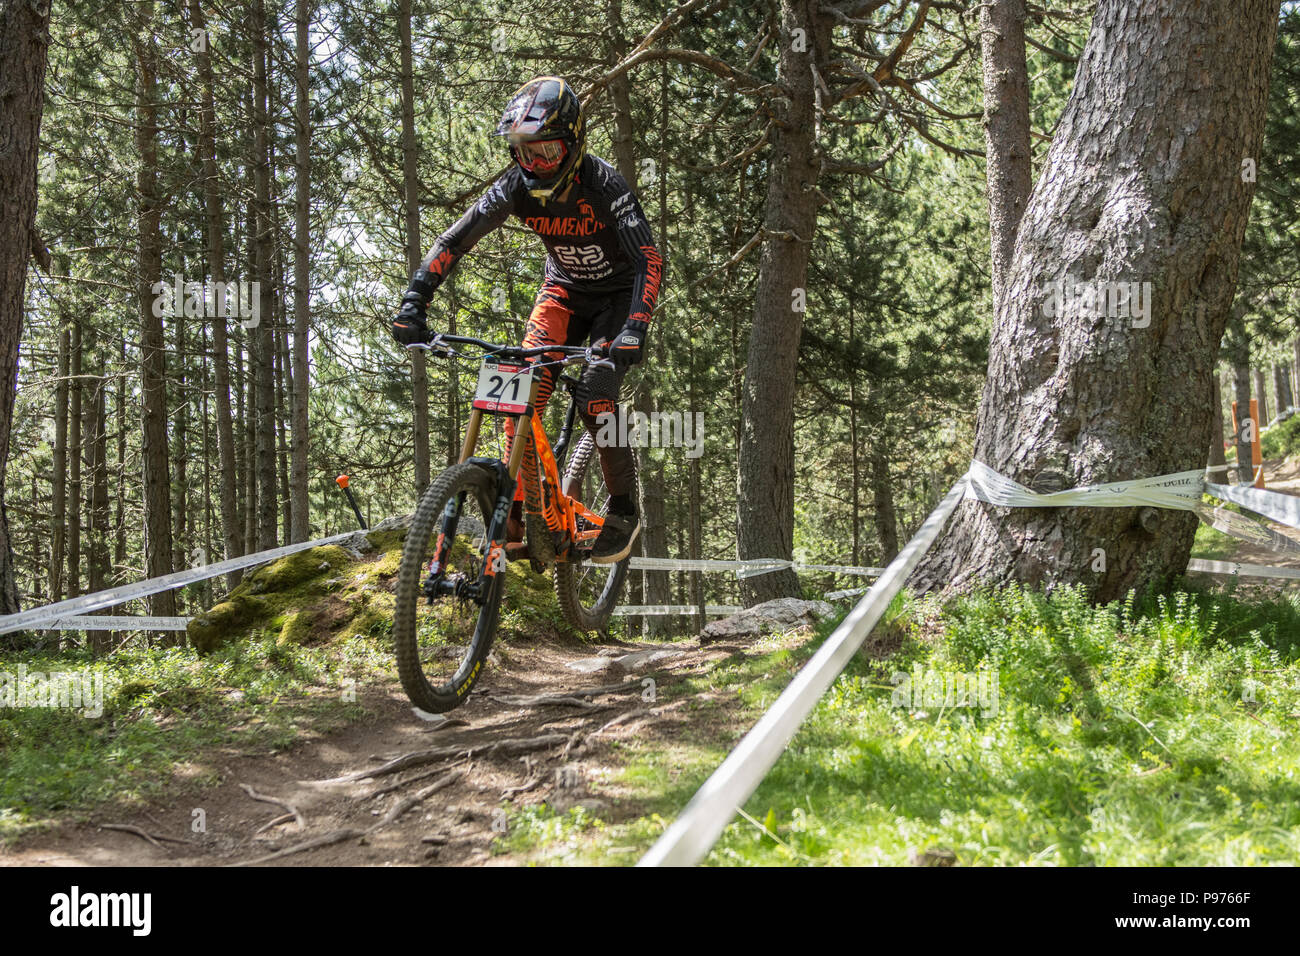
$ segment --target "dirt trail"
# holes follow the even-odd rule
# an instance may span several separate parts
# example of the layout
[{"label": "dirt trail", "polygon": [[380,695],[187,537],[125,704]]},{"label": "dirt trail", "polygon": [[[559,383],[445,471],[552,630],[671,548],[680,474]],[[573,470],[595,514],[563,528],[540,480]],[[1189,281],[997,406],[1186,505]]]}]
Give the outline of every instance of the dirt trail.
[{"label": "dirt trail", "polygon": [[[692,711],[685,698],[662,702],[657,694],[688,675],[705,672],[742,648],[735,645],[583,643],[546,639],[530,643],[511,642],[493,653],[496,660],[468,702],[446,719],[426,720],[416,716],[397,683],[361,691],[357,697],[371,715],[367,721],[277,754],[258,756],[199,755],[220,769],[221,784],[133,810],[102,809],[88,824],[67,824],[26,837],[0,855],[0,865],[64,865],[206,866],[254,863],[280,866],[510,864],[518,861],[508,854],[492,855],[491,844],[504,822],[503,798],[518,806],[545,801],[560,811],[583,802],[604,820],[619,821],[641,812],[613,782],[618,740],[670,740],[688,727],[724,732],[731,708]],[[400,755],[432,750],[443,753],[438,759],[372,778],[360,774]],[[241,786],[292,806],[306,824],[304,828],[282,807],[253,799]],[[157,846],[136,833],[101,828],[106,823],[135,827],[159,840]],[[601,666],[600,658],[627,660],[588,674],[567,665]],[[191,832],[196,809],[206,817],[206,832]],[[320,838],[322,846],[290,853],[295,846]],[[536,696],[567,698],[527,702]]]}]

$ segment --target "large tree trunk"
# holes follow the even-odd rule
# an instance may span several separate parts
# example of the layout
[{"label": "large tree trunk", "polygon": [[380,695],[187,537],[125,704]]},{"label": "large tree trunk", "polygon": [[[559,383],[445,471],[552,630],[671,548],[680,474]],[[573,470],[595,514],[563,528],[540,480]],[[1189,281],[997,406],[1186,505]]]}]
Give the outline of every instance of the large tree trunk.
[{"label": "large tree trunk", "polygon": [[61,329],[58,341],[58,379],[55,398],[55,442],[53,450],[51,555],[49,565],[49,589],[51,602],[62,600],[64,575],[67,485],[67,445],[69,420],[70,330],[66,325]]},{"label": "large tree trunk", "polygon": [[[638,504],[642,529],[634,548],[634,554],[655,557],[667,557],[663,464],[648,454],[646,448],[633,448],[636,459]],[[615,161],[621,175],[635,191],[640,187],[636,154],[630,83],[627,72],[610,81],[610,93],[614,111],[613,148]],[[627,49],[622,12],[622,0],[607,0],[606,11],[609,28],[607,33],[606,56],[611,65],[622,61]],[[643,571],[643,600],[648,604],[668,604],[672,595],[667,571]],[[652,378],[643,375],[629,403],[632,410],[650,413],[658,407]],[[652,635],[660,635],[673,630],[674,621],[662,614],[643,619],[642,624]],[[663,242],[662,207],[660,237]],[[660,249],[666,262],[668,250]]]},{"label": "large tree trunk", "polygon": [[270,123],[268,116],[267,43],[268,31],[263,0],[253,0],[251,23],[253,50],[253,93],[255,213],[255,258],[260,294],[259,322],[250,334],[254,344],[256,436],[257,548],[263,551],[277,546],[276,432],[274,374],[275,347],[273,333],[275,306],[275,285],[273,273],[273,218],[276,214],[271,205]]},{"label": "large tree trunk", "polygon": [[1245,485],[1252,485],[1254,480],[1252,447],[1254,436],[1258,434],[1259,422],[1252,418],[1250,411],[1251,389],[1251,377],[1248,363],[1250,354],[1246,353],[1233,366],[1234,401],[1236,405],[1236,429],[1234,433],[1234,442],[1237,452],[1238,482]]},{"label": "large tree trunk", "polygon": [[[411,30],[412,7],[411,0],[399,0],[398,9],[404,204],[408,276],[418,270],[422,254],[420,241],[418,179],[418,157],[414,113],[414,91]],[[428,375],[425,351],[415,350],[410,353],[412,361],[412,389],[414,408],[414,445],[415,483],[417,495],[422,494],[431,479],[429,435]]]},{"label": "large tree trunk", "polygon": [[[220,483],[220,503],[224,557],[231,558],[243,554],[243,536],[238,514],[236,480],[238,472],[231,406],[230,361],[228,343],[228,318],[218,316],[213,323],[213,356]],[[226,283],[224,240],[225,222],[216,162],[214,84],[209,48],[205,42],[196,54],[201,88],[199,147],[202,158],[209,269],[214,285]],[[199,0],[189,0],[193,29],[206,30],[206,20]],[[235,571],[226,576],[227,587],[232,588],[239,583],[241,572]]]},{"label": "large tree trunk", "polygon": [[1274,389],[1278,415],[1280,416],[1294,405],[1291,388],[1288,365],[1284,362],[1273,364]]},{"label": "large tree trunk", "polygon": [[82,376],[83,365],[82,324],[80,317],[73,317],[70,341],[70,383],[68,453],[69,457],[68,494],[65,503],[65,511],[67,522],[67,567],[66,576],[69,598],[81,595],[80,585],[82,562],[81,557],[82,455],[84,391]]},{"label": "large tree trunk", "polygon": [[0,97],[0,191],[0,613],[17,613],[20,609],[11,538],[4,503],[4,486],[15,400],[19,346],[22,332],[28,257],[33,247],[36,204],[36,172],[48,45],[49,3],[32,3],[25,0],[0,0],[0,62],[3,66],[3,93]]},{"label": "large tree trunk", "polygon": [[[978,419],[975,459],[1039,491],[1201,468],[1209,437],[1213,370],[1232,300],[1242,239],[1254,185],[1241,177],[1242,157],[1259,156],[1279,3],[1274,0],[1189,5],[1179,0],[1100,0],[1075,84],[1017,236],[1016,252],[992,335],[990,366]],[[916,575],[920,586],[968,587],[975,582],[1082,583],[1097,600],[1110,600],[1183,571],[1197,520],[1186,512],[1117,508],[1003,509],[968,500],[956,516],[946,540]],[[1070,296],[1058,311],[1045,309],[1045,285],[1057,281],[1151,283],[1149,323],[1125,316],[1095,318],[1086,299]],[[1093,571],[1095,548],[1105,551],[1105,571]]]},{"label": "large tree trunk", "polygon": [[292,462],[290,480],[291,542],[303,542],[310,538],[308,471],[309,447],[309,425],[308,404],[310,383],[309,362],[310,274],[310,163],[311,125],[309,90],[309,69],[310,55],[309,24],[312,10],[308,0],[296,0],[296,168],[297,174],[294,261],[294,297]]},{"label": "large tree trunk", "polygon": [[[162,254],[160,227],[162,210],[158,192],[158,126],[155,99],[156,48],[152,35],[153,6],[151,1],[140,8],[141,28],[136,37],[137,85],[138,96],[136,141],[141,163],[138,175],[139,205],[138,259],[141,330],[141,354],[144,500],[145,512],[145,563],[147,577],[163,576],[173,570],[166,393],[165,342],[162,318],[154,315],[152,285],[161,280]],[[166,590],[150,597],[151,614],[175,615],[175,592]],[[174,635],[167,635],[164,640],[174,642]]]},{"label": "large tree trunk", "polygon": [[[818,159],[815,154],[815,98],[812,66],[829,45],[830,21],[818,15],[816,0],[781,0],[778,77],[791,95],[774,101],[774,117],[763,224],[765,236],[760,256],[754,313],[743,388],[742,427],[739,453],[737,534],[739,558],[792,558],[794,515],[794,398],[797,361],[807,289],[807,266],[817,218]],[[798,577],[790,569],[743,578],[740,589],[745,605],[800,593]]]},{"label": "large tree trunk", "polygon": [[1257,396],[1257,412],[1259,421],[1257,426],[1261,428],[1269,423],[1270,419],[1266,395],[1266,381],[1264,373],[1261,368],[1255,367],[1252,371],[1254,390]]},{"label": "large tree trunk", "polygon": [[[152,35],[153,5],[150,1],[140,7],[140,26],[134,39],[137,68],[137,112],[136,143],[140,159],[138,176],[139,208],[138,250],[139,281],[138,295],[141,323],[141,374],[143,442],[143,484],[145,515],[145,564],[147,577],[158,577],[172,572],[172,542],[166,395],[165,342],[162,318],[154,315],[152,286],[161,280],[162,250],[160,228],[162,210],[158,192],[158,128],[155,85],[157,48]],[[175,615],[175,593],[169,590],[151,596],[149,603],[152,615]],[[175,634],[163,637],[167,643],[175,642]]]},{"label": "large tree trunk", "polygon": [[992,283],[995,305],[999,300],[1004,281],[1011,268],[1017,229],[1029,198],[1032,182],[1030,139],[1029,86],[1025,53],[1025,34],[1026,0],[987,0],[980,6],[980,31],[982,51],[987,194],[992,260]]}]

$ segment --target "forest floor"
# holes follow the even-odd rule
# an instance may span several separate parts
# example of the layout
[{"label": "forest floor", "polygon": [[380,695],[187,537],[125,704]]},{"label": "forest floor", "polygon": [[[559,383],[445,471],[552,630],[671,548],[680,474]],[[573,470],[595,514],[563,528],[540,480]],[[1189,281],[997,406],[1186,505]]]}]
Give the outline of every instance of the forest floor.
[{"label": "forest floor", "polygon": [[[701,644],[698,638],[635,643],[608,638],[594,644],[544,627],[499,640],[484,677],[466,705],[444,718],[424,719],[414,713],[391,671],[359,686],[352,718],[299,731],[296,716],[287,742],[276,746],[257,736],[202,744],[146,795],[69,804],[0,846],[0,866],[516,865],[540,862],[633,863],[785,686],[836,622],[826,621],[812,634],[795,630],[740,644]],[[787,798],[831,765],[836,807],[844,797],[843,754],[867,746],[881,763],[897,747],[893,779],[905,780],[914,760],[930,761],[903,715],[878,702],[890,667],[904,668],[907,655],[943,653],[926,638],[899,655],[900,633],[883,624],[800,737],[821,742],[783,761],[789,781],[776,772],[755,799],[754,814],[728,830],[719,859],[779,862],[839,859],[830,834],[874,822],[845,858],[852,862],[905,862],[929,841],[961,847],[956,830],[917,825],[894,796],[884,806],[859,808],[818,834],[807,827],[817,812],[814,800]],[[1299,560],[1204,530],[1197,540],[1217,557],[1249,563],[1300,566]],[[1300,461],[1266,461],[1267,487],[1300,495]],[[950,808],[953,790],[925,772],[927,785],[906,798]],[[1296,587],[1294,582],[1243,579],[1237,586],[1253,599]],[[1007,837],[1002,851],[1036,862],[1038,851]],[[887,846],[892,833],[908,845]],[[850,804],[866,792],[854,785]]]},{"label": "forest floor", "polygon": [[[0,849],[0,865],[110,866],[347,865],[511,865],[522,861],[510,848],[511,830],[519,825],[535,829],[554,817],[591,826],[614,823],[655,810],[674,813],[709,769],[753,722],[755,711],[735,694],[709,691],[711,673],[805,642],[808,636],[791,633],[762,639],[752,647],[691,642],[592,644],[551,635],[497,646],[492,666],[466,704],[445,718],[423,719],[414,713],[397,682],[370,684],[356,695],[365,717],[337,731],[307,738],[277,753],[238,752],[224,745],[193,754],[188,767],[202,766],[217,783],[197,788],[184,771],[155,798],[65,815]],[[667,801],[650,806],[630,795],[623,770],[635,752],[673,753],[681,748],[701,750],[664,768]],[[419,754],[398,772],[383,772],[383,764],[405,754]],[[282,802],[278,805],[253,799],[245,788]],[[695,766],[679,790],[673,779]]]}]

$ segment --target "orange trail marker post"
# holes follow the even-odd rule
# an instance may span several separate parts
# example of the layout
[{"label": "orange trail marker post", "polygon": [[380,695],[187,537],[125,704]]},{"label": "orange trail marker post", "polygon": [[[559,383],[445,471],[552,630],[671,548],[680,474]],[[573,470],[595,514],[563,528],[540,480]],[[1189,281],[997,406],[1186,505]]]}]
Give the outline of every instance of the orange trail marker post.
[{"label": "orange trail marker post", "polygon": [[344,492],[357,518],[362,530],[368,530],[367,524],[354,498],[349,486],[350,480],[348,474],[341,474],[336,479],[336,483]]}]

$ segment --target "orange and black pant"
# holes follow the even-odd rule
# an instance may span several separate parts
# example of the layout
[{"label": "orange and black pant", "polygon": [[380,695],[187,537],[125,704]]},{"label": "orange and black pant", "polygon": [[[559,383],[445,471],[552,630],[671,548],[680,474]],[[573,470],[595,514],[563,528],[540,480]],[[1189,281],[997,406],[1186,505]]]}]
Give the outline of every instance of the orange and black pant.
[{"label": "orange and black pant", "polygon": [[[533,348],[549,344],[574,346],[612,339],[625,327],[633,289],[601,293],[588,293],[547,281],[539,290],[525,329],[522,347]],[[583,369],[578,396],[578,412],[587,428],[595,435],[600,427],[599,414],[617,412],[618,393],[625,371],[587,366]],[[615,444],[604,446],[597,444],[607,491],[612,497],[635,494],[635,460],[631,448]],[[562,366],[548,365],[542,368],[534,414],[540,416],[544,411]],[[506,418],[506,433],[513,439],[514,419]],[[562,358],[560,354],[547,354],[536,361]],[[516,491],[516,500],[523,500],[523,481]]]}]

